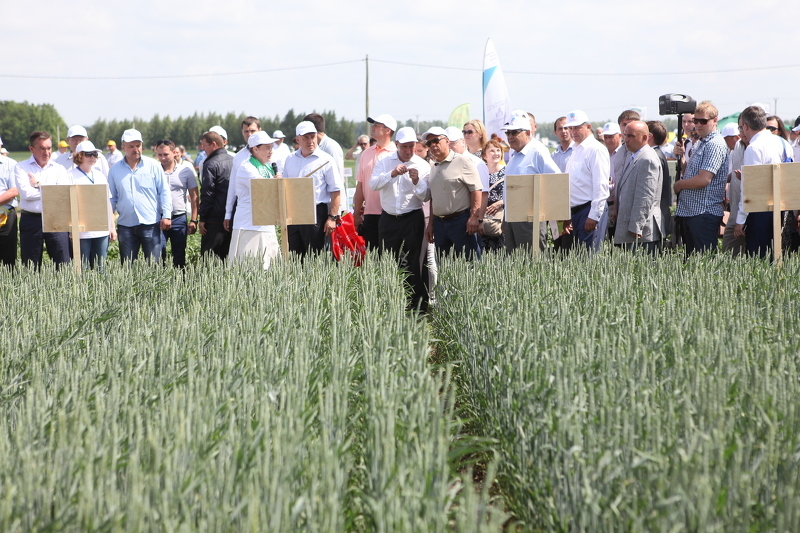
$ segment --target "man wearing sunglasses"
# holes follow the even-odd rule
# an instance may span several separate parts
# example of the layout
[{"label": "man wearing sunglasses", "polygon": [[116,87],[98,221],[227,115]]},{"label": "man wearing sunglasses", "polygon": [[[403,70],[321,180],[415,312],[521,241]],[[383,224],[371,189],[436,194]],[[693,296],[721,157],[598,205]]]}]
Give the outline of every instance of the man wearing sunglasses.
[{"label": "man wearing sunglasses", "polygon": [[465,255],[468,260],[480,258],[481,252],[478,230],[484,222],[479,218],[483,188],[476,166],[469,157],[457,154],[450,149],[449,140],[444,129],[437,127],[433,127],[421,135],[421,141],[425,143],[435,161],[429,179],[431,202],[430,208],[433,221],[426,229],[426,239],[435,245],[439,253],[448,254],[454,249],[456,255]]},{"label": "man wearing sunglasses", "polygon": [[683,237],[687,255],[716,249],[723,215],[723,201],[729,162],[728,148],[723,138],[716,130],[718,111],[716,107],[706,101],[697,106],[692,121],[699,139],[692,145],[692,151],[681,179],[674,183],[673,189],[677,196],[677,204],[676,217],[681,220],[683,228]]}]

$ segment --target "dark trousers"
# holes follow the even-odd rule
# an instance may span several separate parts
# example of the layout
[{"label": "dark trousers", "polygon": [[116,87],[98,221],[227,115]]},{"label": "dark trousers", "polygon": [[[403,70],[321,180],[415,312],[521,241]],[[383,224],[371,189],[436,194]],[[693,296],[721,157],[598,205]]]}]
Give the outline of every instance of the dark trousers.
[{"label": "dark trousers", "polygon": [[454,249],[456,256],[465,255],[467,260],[480,259],[482,251],[480,245],[480,240],[478,234],[469,235],[466,230],[466,225],[469,218],[469,209],[461,214],[449,220],[443,220],[435,216],[433,217],[434,231],[434,241],[437,252],[447,255]]},{"label": "dark trousers", "polygon": [[316,224],[298,225],[288,225],[288,243],[290,251],[303,256],[312,251],[319,252],[323,250],[325,246],[325,238],[324,225],[327,219],[328,213],[328,204],[324,203],[319,203],[316,207]]},{"label": "dark trousers", "polygon": [[590,232],[585,231],[585,224],[591,209],[591,203],[587,203],[582,207],[574,211],[571,216],[571,220],[574,237],[574,245],[581,244],[591,251],[598,251],[606,235],[608,220],[608,209],[606,208],[597,223],[596,228]]},{"label": "dark trousers", "polygon": [[716,250],[719,237],[719,231],[722,217],[709,214],[702,214],[690,217],[680,217],[681,225],[683,229],[683,238],[686,250],[686,254],[699,253]]},{"label": "dark trousers", "polygon": [[41,266],[43,255],[43,248],[46,248],[48,254],[57,267],[70,261],[70,247],[69,234],[65,232],[52,233],[43,231],[42,214],[23,212],[19,223],[21,256],[23,265],[27,266],[32,263],[37,268]]},{"label": "dark trousers", "polygon": [[381,244],[384,249],[391,252],[397,260],[400,268],[408,273],[408,282],[411,288],[411,307],[423,309],[427,307],[428,296],[422,272],[421,257],[425,226],[425,219],[422,208],[403,215],[395,216],[383,211],[379,221],[379,232]]},{"label": "dark trousers", "polygon": [[382,219],[382,215],[364,215],[361,223],[358,228],[358,232],[365,240],[369,250],[379,250],[382,242],[380,235],[379,225]]},{"label": "dark trousers", "polygon": [[162,230],[161,254],[162,262],[166,263],[167,253],[166,249],[168,240],[171,244],[171,250],[173,262],[173,267],[185,268],[186,260],[187,228],[186,214],[177,215],[172,218],[170,230]]},{"label": "dark trousers", "polygon": [[205,222],[204,226],[207,233],[201,237],[201,255],[204,256],[210,253],[213,253],[222,260],[226,259],[229,251],[232,233],[225,230],[222,223],[210,222]]},{"label": "dark trousers", "polygon": [[134,226],[126,226],[118,225],[117,228],[119,247],[120,259],[123,264],[127,261],[132,261],[136,260],[141,249],[145,259],[155,261],[160,256],[161,236],[161,232],[159,223],[153,224],[141,224]]},{"label": "dark trousers", "polygon": [[18,241],[18,227],[17,214],[16,210],[12,208],[8,214],[8,218],[5,225],[0,230],[0,262],[6,266],[14,267],[16,262]]},{"label": "dark trousers", "polygon": [[770,212],[757,212],[755,213],[749,213],[746,220],[745,232],[746,248],[748,255],[763,258],[772,256],[772,246],[774,236],[772,219],[774,215]]}]

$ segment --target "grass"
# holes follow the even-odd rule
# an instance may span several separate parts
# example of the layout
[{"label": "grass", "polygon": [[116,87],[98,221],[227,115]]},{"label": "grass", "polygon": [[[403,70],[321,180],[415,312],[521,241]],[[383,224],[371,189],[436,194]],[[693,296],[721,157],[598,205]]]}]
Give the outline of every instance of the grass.
[{"label": "grass", "polygon": [[441,352],[456,365],[455,376],[478,435],[497,441],[499,489],[522,529],[544,531],[800,531],[800,361],[798,259],[792,256],[779,271],[766,262],[717,256],[692,258],[686,263],[674,255],[661,259],[617,253],[612,256],[531,259],[487,255],[480,263],[444,262],[439,268],[440,282],[434,328]]}]

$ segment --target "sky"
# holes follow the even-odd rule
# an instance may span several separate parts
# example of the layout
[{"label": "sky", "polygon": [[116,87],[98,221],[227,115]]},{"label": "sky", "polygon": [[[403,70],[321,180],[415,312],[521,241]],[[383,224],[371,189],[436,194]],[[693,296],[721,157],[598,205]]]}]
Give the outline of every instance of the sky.
[{"label": "sky", "polygon": [[[7,0],[0,10],[6,22],[0,36],[4,52],[0,80],[0,99],[54,104],[68,124],[92,125],[98,119],[150,118],[155,114],[173,117],[212,112],[284,117],[286,112],[335,111],[339,116],[358,121],[365,119],[366,65],[369,69],[369,114],[389,113],[398,120],[445,120],[457,105],[471,103],[473,117],[482,118],[481,71],[486,40],[492,38],[504,73],[513,107],[533,112],[539,122],[549,122],[571,110],[583,109],[592,121],[612,119],[629,106],[647,107],[647,119],[658,118],[658,96],[668,93],[686,93],[698,101],[711,100],[724,117],[758,101],[792,122],[800,113],[800,57],[792,53],[791,28],[800,18],[800,1],[761,0],[757,6],[740,0],[688,2],[554,0],[355,2],[268,2],[261,0],[195,1],[73,2]],[[86,80],[53,78],[117,78]]]}]

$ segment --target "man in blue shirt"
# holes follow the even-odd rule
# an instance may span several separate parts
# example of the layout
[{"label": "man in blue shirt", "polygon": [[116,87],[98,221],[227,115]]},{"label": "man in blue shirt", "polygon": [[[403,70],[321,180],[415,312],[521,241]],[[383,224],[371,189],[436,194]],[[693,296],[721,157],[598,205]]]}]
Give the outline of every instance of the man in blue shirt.
[{"label": "man in blue shirt", "polygon": [[[510,121],[500,129],[505,130],[509,145],[514,151],[505,170],[506,176],[517,175],[529,175],[551,173],[559,173],[560,169],[553,160],[548,149],[540,142],[531,136],[531,127],[529,119],[514,115]],[[506,250],[510,255],[517,247],[524,246],[530,249],[533,243],[533,224],[528,222],[504,222],[503,233],[505,237]],[[539,249],[544,251],[547,241],[547,227],[546,222],[542,222],[539,227]],[[504,186],[504,198],[507,190]]]},{"label": "man in blue shirt", "polygon": [[111,167],[108,178],[111,195],[112,208],[119,213],[118,226],[118,235],[121,262],[136,260],[141,247],[145,258],[155,260],[160,256],[161,230],[170,230],[171,224],[172,203],[168,181],[159,163],[150,158],[142,156],[142,137],[139,131],[130,128],[122,134],[122,150],[126,157]]}]

